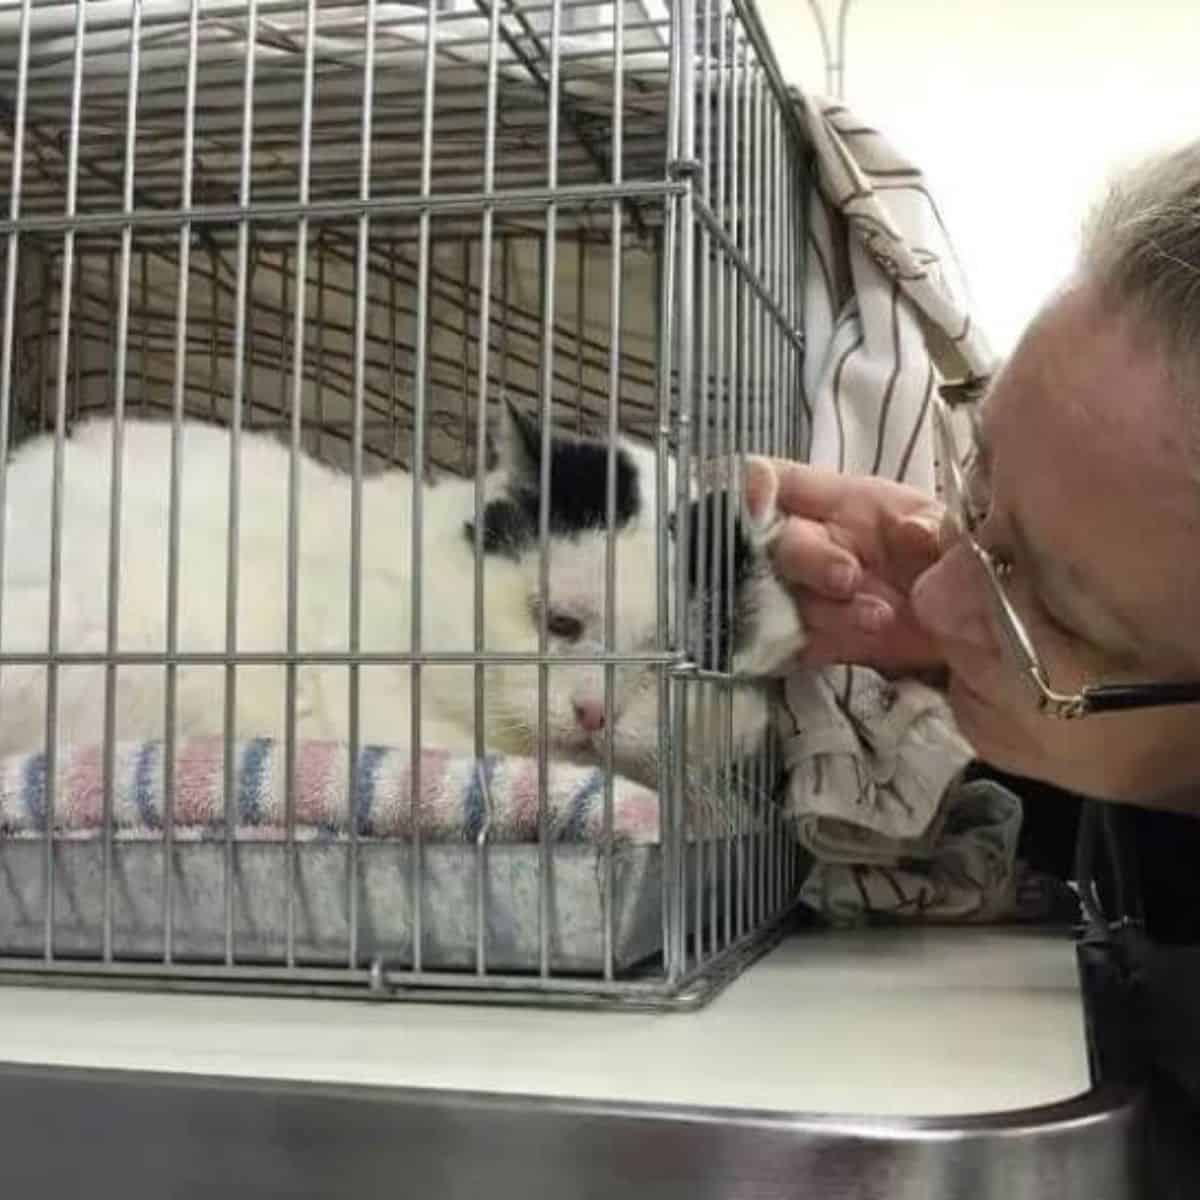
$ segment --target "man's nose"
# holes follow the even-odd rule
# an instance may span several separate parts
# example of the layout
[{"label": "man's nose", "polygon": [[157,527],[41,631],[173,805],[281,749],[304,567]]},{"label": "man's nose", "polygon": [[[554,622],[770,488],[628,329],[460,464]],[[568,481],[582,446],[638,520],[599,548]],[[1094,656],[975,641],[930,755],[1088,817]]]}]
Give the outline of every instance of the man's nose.
[{"label": "man's nose", "polygon": [[996,643],[981,565],[974,558],[968,546],[961,541],[949,548],[940,560],[918,577],[911,591],[913,611],[925,630],[940,641],[955,642],[983,650],[992,650]]}]

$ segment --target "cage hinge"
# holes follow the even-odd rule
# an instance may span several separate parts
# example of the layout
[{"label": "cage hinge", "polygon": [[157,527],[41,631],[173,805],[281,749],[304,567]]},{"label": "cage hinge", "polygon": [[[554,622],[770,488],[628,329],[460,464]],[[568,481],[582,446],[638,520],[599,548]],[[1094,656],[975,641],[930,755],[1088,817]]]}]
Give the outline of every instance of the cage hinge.
[{"label": "cage hinge", "polygon": [[694,178],[702,172],[702,163],[696,158],[683,158],[670,161],[667,168],[668,176],[674,180],[684,180]]},{"label": "cage hinge", "polygon": [[392,988],[388,980],[386,970],[381,956],[376,955],[372,960],[370,964],[368,982],[368,991],[371,998],[380,1000],[388,998],[392,993]]}]

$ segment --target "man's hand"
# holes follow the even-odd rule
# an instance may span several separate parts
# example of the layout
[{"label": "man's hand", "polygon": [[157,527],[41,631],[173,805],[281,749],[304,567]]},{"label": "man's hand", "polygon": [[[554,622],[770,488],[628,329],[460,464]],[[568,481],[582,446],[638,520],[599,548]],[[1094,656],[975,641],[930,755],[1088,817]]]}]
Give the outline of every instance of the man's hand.
[{"label": "man's hand", "polygon": [[907,596],[913,581],[938,559],[942,509],[933,499],[916,489],[876,477],[844,475],[826,469],[784,461],[757,460],[774,468],[778,479],[777,505],[785,523],[774,543],[774,563],[780,578],[796,587],[797,602],[810,638],[798,661],[813,666],[856,662],[890,674],[936,669],[940,661],[934,646],[917,622]]}]

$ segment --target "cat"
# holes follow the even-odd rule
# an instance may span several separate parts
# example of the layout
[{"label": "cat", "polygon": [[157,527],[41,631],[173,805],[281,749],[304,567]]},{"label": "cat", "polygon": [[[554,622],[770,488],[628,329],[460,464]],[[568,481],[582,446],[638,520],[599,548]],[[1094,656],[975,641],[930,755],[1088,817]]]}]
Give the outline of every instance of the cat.
[{"label": "cat", "polygon": [[[538,537],[542,465],[541,431],[536,420],[505,403],[476,534],[475,481],[456,478],[420,484],[421,651],[470,653],[475,646],[474,583],[476,539],[483,548],[483,639],[486,652],[536,653],[542,602]],[[731,515],[732,489],[691,490],[687,554],[689,610],[700,666],[759,676],[769,674],[804,642],[796,607],[770,570],[766,550],[775,522],[773,471],[753,469]],[[550,447],[548,638],[550,654],[587,656],[604,650],[607,443],[554,432]],[[162,653],[167,643],[167,618],[171,425],[130,419],[124,426],[116,645],[121,652]],[[230,433],[223,428],[188,419],[181,427],[176,649],[182,652],[225,652]],[[107,645],[112,421],[104,417],[76,425],[63,447],[59,651],[103,654]],[[241,434],[236,651],[281,652],[287,648],[289,447],[262,433]],[[302,453],[297,456],[298,538],[294,646],[301,654],[349,650],[352,478]],[[2,626],[3,651],[45,653],[47,648],[54,440],[45,434],[17,448],[8,466]],[[411,647],[413,478],[406,470],[393,469],[362,479],[360,651],[406,653]],[[657,470],[652,449],[621,438],[615,449],[616,653],[653,655],[658,603],[656,560]],[[552,758],[602,762],[607,734],[603,666],[572,661],[547,671],[547,751]],[[611,733],[616,770],[652,785],[657,779],[659,690],[652,666],[635,663],[615,667]],[[520,662],[489,664],[485,671],[484,743],[490,751],[531,755],[538,742],[539,668]],[[470,754],[475,748],[475,670],[468,662],[426,664],[420,671],[421,745]],[[359,666],[359,744],[411,745],[412,670],[406,665],[374,663]],[[349,739],[350,674],[344,662],[300,663],[295,672],[296,732],[300,739]],[[7,665],[0,669],[0,753],[29,752],[44,743],[47,672],[43,666]],[[236,676],[235,737],[284,737],[286,732],[286,668],[279,664],[239,665]],[[135,663],[116,668],[115,737],[133,741],[164,737],[165,668]],[[59,743],[103,741],[106,667],[94,662],[62,666],[58,679]],[[175,710],[177,737],[223,734],[226,672],[215,657],[212,665],[179,664]],[[763,687],[734,688],[731,722],[735,752],[752,752],[765,734],[769,712]],[[676,516],[671,514],[669,599],[674,593]],[[733,540],[721,554],[712,531],[732,525]],[[664,474],[674,508],[675,462],[668,455]],[[727,593],[732,564],[733,609],[715,599]]]}]

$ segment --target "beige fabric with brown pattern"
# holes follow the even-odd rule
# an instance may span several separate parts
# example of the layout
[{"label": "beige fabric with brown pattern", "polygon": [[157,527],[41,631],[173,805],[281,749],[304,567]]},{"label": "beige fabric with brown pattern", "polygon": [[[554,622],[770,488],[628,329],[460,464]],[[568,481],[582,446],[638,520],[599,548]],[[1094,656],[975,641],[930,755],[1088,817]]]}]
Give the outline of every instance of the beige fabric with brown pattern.
[{"label": "beige fabric with brown pattern", "polygon": [[[797,107],[815,152],[816,176],[809,198],[805,399],[811,418],[808,460],[848,472],[883,475],[934,492],[934,452],[929,408],[939,380],[987,376],[994,368],[994,357],[972,316],[965,282],[950,237],[920,170],[843,105],[815,97],[797,97]],[[844,667],[789,678],[780,726],[790,773],[788,807],[798,839],[817,859],[805,887],[805,900],[833,919],[846,922],[875,914],[897,919],[982,920],[1018,915],[1016,854],[1021,815],[1019,798],[990,781],[959,782],[970,753],[941,697],[914,681],[892,685],[870,670]]]}]

